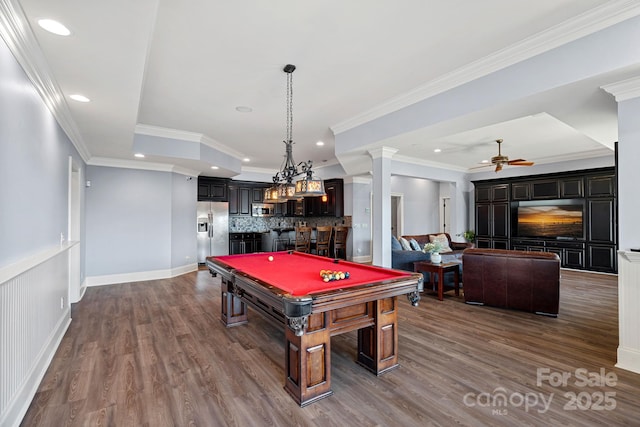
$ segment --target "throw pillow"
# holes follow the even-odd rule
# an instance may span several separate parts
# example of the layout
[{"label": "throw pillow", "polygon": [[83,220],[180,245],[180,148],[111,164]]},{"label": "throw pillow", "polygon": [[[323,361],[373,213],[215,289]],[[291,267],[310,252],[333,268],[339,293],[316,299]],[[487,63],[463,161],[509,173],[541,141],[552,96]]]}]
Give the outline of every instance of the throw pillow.
[{"label": "throw pillow", "polygon": [[399,240],[403,250],[412,250],[412,249],[409,243],[404,237],[400,237]]},{"label": "throw pillow", "polygon": [[422,249],[417,241],[413,238],[412,237],[409,241],[410,245],[412,249],[418,251],[422,250]]},{"label": "throw pillow", "polygon": [[436,235],[430,235],[429,238],[430,242],[438,242],[441,244],[442,248],[439,253],[443,253],[452,252],[452,250],[449,245],[449,241],[446,235],[444,234],[440,234]]},{"label": "throw pillow", "polygon": [[391,247],[392,250],[402,250],[402,247],[400,243],[396,237],[394,236],[392,236],[392,240]]}]

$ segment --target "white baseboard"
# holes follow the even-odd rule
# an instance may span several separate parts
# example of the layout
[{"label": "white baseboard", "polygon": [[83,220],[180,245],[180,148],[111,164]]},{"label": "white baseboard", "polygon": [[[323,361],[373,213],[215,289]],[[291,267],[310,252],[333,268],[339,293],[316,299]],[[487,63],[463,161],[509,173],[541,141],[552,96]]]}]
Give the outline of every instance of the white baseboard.
[{"label": "white baseboard", "polygon": [[87,277],[85,281],[87,286],[98,286],[123,283],[152,280],[166,279],[194,271],[198,269],[197,263],[193,263],[171,269],[128,273]]},{"label": "white baseboard", "polygon": [[364,256],[357,256],[352,258],[352,261],[358,263],[371,263],[372,261],[372,256],[368,255]]},{"label": "white baseboard", "polygon": [[82,283],[80,289],[80,293],[79,297],[78,302],[81,301],[87,289],[87,279],[85,278]]},{"label": "white baseboard", "polygon": [[0,418],[0,426],[13,426],[18,427],[21,421],[24,417],[56,352],[71,322],[70,314],[68,306],[62,313],[56,326],[52,332],[19,390],[14,395],[5,411]]},{"label": "white baseboard", "polygon": [[634,349],[618,347],[617,356],[617,360],[616,367],[640,374],[640,352]]}]

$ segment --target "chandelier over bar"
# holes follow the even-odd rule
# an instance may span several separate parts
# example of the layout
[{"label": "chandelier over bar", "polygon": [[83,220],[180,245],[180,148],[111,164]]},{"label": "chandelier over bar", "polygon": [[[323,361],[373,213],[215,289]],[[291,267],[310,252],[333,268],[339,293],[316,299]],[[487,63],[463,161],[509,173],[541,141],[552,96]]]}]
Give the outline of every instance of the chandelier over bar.
[{"label": "chandelier over bar", "polygon": [[[313,178],[312,161],[310,160],[296,164],[293,158],[293,139],[292,135],[293,121],[292,100],[293,96],[292,75],[296,68],[295,65],[287,64],[283,70],[287,75],[287,85],[286,102],[287,106],[286,115],[286,136],[284,141],[285,147],[285,160],[280,171],[273,176],[273,186],[265,190],[264,201],[274,203],[284,202],[288,200],[306,197],[315,197],[325,195],[323,180]],[[294,184],[293,179],[297,177],[305,175]]]}]

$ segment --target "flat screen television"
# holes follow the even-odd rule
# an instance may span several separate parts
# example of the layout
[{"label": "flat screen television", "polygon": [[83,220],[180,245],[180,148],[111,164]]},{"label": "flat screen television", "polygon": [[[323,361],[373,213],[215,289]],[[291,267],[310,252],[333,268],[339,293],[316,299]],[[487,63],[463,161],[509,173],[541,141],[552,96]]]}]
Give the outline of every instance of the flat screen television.
[{"label": "flat screen television", "polygon": [[584,235],[583,217],[584,213],[584,205],[582,201],[564,200],[559,201],[537,202],[521,202],[517,208],[517,229],[515,234],[519,237],[528,237],[564,239],[582,239]]}]

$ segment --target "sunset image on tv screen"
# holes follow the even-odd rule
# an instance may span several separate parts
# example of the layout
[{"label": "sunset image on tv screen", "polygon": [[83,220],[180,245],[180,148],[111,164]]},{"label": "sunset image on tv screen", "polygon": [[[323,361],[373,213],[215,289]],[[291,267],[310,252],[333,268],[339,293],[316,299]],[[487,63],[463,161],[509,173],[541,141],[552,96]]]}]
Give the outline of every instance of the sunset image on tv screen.
[{"label": "sunset image on tv screen", "polygon": [[566,206],[536,206],[518,207],[518,235],[523,236],[556,237],[568,237],[581,238],[583,235],[583,219],[582,206],[576,205],[574,206],[568,205]]}]

